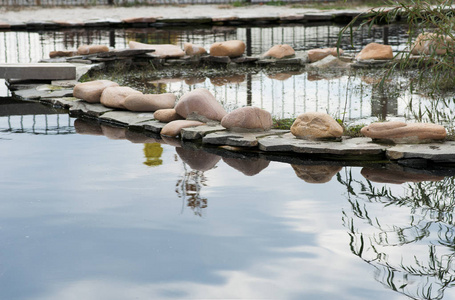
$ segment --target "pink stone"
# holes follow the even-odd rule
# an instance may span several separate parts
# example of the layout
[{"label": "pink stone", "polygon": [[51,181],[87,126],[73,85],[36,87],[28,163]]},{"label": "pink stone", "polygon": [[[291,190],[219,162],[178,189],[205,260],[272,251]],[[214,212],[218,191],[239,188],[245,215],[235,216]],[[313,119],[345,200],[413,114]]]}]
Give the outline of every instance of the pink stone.
[{"label": "pink stone", "polygon": [[211,92],[203,88],[199,88],[185,94],[180,98],[175,107],[176,112],[183,117],[189,119],[201,120],[201,121],[205,122],[209,120],[221,121],[221,120],[227,113],[219,102],[215,98]]},{"label": "pink stone", "polygon": [[163,127],[160,134],[166,136],[174,137],[179,136],[181,131],[183,128],[194,127],[204,125],[204,123],[198,121],[188,120],[178,120],[170,122]]},{"label": "pink stone", "polygon": [[317,112],[308,112],[298,116],[291,127],[291,133],[295,136],[299,138],[308,139],[313,139],[336,138],[341,137],[343,133],[343,129],[340,124],[329,115],[325,113]]},{"label": "pink stone", "polygon": [[295,51],[290,45],[286,44],[281,44],[283,45],[275,45],[262,55],[265,58],[270,57],[280,59],[294,56],[295,55]]},{"label": "pink stone", "polygon": [[73,96],[77,98],[82,99],[90,103],[99,103],[102,92],[107,88],[110,87],[120,86],[116,83],[108,80],[97,80],[95,81],[91,81],[77,84],[73,90]]},{"label": "pink stone", "polygon": [[210,46],[210,55],[213,56],[222,56],[235,57],[242,56],[244,53],[246,46],[244,42],[239,40],[229,40],[231,41],[219,42],[215,43]]},{"label": "pink stone", "polygon": [[125,105],[124,107],[124,102],[127,97],[134,94],[138,95],[142,95],[142,93],[138,91],[128,87],[120,86],[116,86],[118,87],[109,87],[105,89],[101,95],[101,97],[100,101],[104,106],[113,108],[126,109]]},{"label": "pink stone", "polygon": [[221,121],[221,125],[226,128],[232,131],[265,131],[270,130],[273,124],[272,117],[270,113],[264,110],[257,107],[243,107],[237,109],[226,115],[225,115]]},{"label": "pink stone", "polygon": [[321,60],[326,57],[330,55],[336,57],[343,54],[343,50],[341,49],[340,48],[338,52],[336,48],[324,48],[322,49],[313,49],[308,51],[308,58],[311,64],[312,63]]},{"label": "pink stone", "polygon": [[125,108],[131,111],[136,111],[140,112],[147,111],[155,111],[160,109],[164,109],[173,108],[175,104],[176,97],[173,93],[155,94],[135,94],[130,95],[126,97],[123,104]]},{"label": "pink stone", "polygon": [[166,44],[155,45],[153,44],[146,44],[133,41],[129,41],[129,47],[132,49],[153,49],[156,51],[150,54],[155,57],[164,58],[177,58],[182,57],[186,54],[185,53],[180,47],[174,45]]},{"label": "pink stone", "polygon": [[107,46],[103,45],[83,45],[79,47],[78,46],[77,53],[79,55],[85,55],[98,53],[105,52],[109,52],[109,48]]},{"label": "pink stone", "polygon": [[179,115],[178,115],[174,108],[171,109],[162,109],[155,111],[154,116],[155,119],[161,122],[168,123],[172,121],[184,119]]},{"label": "pink stone", "polygon": [[393,59],[393,52],[391,46],[387,45],[384,45],[376,43],[371,43],[367,45],[366,45],[356,57],[357,60],[371,60],[369,59],[378,60],[389,60]]}]

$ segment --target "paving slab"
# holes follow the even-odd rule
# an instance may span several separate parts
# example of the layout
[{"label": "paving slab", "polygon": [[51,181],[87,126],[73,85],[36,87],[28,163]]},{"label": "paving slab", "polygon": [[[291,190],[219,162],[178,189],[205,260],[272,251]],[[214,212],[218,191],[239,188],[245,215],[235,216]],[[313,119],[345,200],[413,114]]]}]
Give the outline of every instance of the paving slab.
[{"label": "paving slab", "polygon": [[310,154],[322,154],[345,155],[379,155],[384,154],[388,146],[372,143],[370,138],[344,138],[340,141],[314,140],[310,140],[298,139],[290,133],[282,135],[265,137],[259,140],[259,149],[263,151],[272,152],[290,152]]},{"label": "paving slab", "polygon": [[440,143],[418,144],[408,144],[396,145],[387,149],[386,154],[389,159],[394,160],[404,159],[421,158],[426,159],[437,162],[455,162],[455,142],[450,141],[448,142]]},{"label": "paving slab", "polygon": [[77,116],[81,115],[85,115],[93,117],[99,117],[105,113],[113,111],[113,109],[112,108],[108,108],[101,104],[95,103],[96,104],[86,102],[86,101],[80,100],[82,101],[76,101],[69,103],[67,103],[69,107],[70,114],[73,115]]},{"label": "paving slab", "polygon": [[49,98],[55,98],[72,96],[72,89],[65,89],[53,91],[43,90],[38,90],[35,88],[31,89],[14,91],[14,95],[25,100],[37,100]]},{"label": "paving slab", "polygon": [[242,133],[227,131],[222,131],[209,134],[205,136],[202,140],[203,144],[226,145],[232,146],[249,147],[254,147],[258,146],[258,139],[260,139],[271,135],[276,136],[284,134],[289,132],[289,130],[271,130],[264,132],[252,132]]},{"label": "paving slab", "polygon": [[39,80],[76,79],[76,68],[74,65],[67,63],[51,63],[53,64],[45,63],[0,63],[0,78],[9,79],[34,79]]},{"label": "paving slab", "polygon": [[141,113],[125,111],[111,111],[106,113],[105,113],[100,116],[100,120],[118,124],[125,126],[137,126],[137,124],[152,120],[154,120],[153,113]]},{"label": "paving slab", "polygon": [[68,109],[73,106],[77,105],[77,103],[83,101],[83,100],[73,97],[63,97],[59,98],[49,99],[47,101],[55,106],[64,108]]},{"label": "paving slab", "polygon": [[164,126],[167,124],[156,120],[149,120],[151,121],[146,121],[141,123],[141,126],[144,130],[159,134]]},{"label": "paving slab", "polygon": [[184,140],[196,140],[201,139],[208,134],[209,134],[220,131],[224,131],[227,129],[220,125],[204,125],[200,126],[187,128],[183,128],[181,131],[181,138]]}]

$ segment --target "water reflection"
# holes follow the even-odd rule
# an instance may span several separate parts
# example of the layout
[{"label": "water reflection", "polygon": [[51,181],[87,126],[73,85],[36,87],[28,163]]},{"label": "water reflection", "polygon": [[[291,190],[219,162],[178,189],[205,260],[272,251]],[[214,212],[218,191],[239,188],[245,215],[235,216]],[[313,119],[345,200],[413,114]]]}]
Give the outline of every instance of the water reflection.
[{"label": "water reflection", "polygon": [[346,196],[351,209],[343,211],[344,226],[348,229],[351,239],[350,245],[352,253],[376,268],[375,279],[390,289],[416,299],[442,299],[447,288],[453,286],[455,279],[455,227],[453,216],[455,205],[455,177],[444,177],[421,174],[410,174],[405,172],[364,168],[361,173],[366,177],[379,182],[390,182],[398,184],[405,181],[414,182],[402,185],[404,193],[385,184],[376,184],[369,180],[363,181],[354,179],[351,172],[346,171],[344,176],[338,175],[338,181],[347,187]]},{"label": "water reflection", "polygon": [[258,158],[233,158],[223,157],[223,160],[226,164],[235,169],[247,176],[254,176],[258,174],[269,166],[270,161],[264,159]]},{"label": "water reflection", "polygon": [[308,183],[325,183],[330,181],[342,168],[341,166],[331,165],[295,165],[291,165],[294,170],[297,177],[303,180]]}]

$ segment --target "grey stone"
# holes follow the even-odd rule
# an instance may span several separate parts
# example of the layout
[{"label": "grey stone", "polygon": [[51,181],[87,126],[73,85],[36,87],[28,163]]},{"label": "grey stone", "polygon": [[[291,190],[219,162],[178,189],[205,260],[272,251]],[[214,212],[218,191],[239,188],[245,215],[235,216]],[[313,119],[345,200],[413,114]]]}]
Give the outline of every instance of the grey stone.
[{"label": "grey stone", "polygon": [[79,83],[78,81],[74,80],[53,80],[55,81],[51,81],[51,85],[54,86],[59,87],[74,88],[75,85]]},{"label": "grey stone", "polygon": [[212,126],[208,125],[204,125],[200,126],[187,128],[183,128],[181,131],[181,135],[182,139],[187,140],[196,140],[201,139],[208,134],[220,131],[224,131],[225,129],[223,126],[219,125]]},{"label": "grey stone", "polygon": [[73,106],[78,105],[79,102],[83,102],[83,100],[73,97],[64,97],[60,98],[50,99],[49,102],[56,106],[65,108],[69,108]]},{"label": "grey stone", "polygon": [[102,114],[100,118],[102,120],[104,120],[110,122],[128,126],[133,126],[144,123],[146,121],[154,120],[153,119],[153,114],[151,113],[140,113],[124,111],[112,111]]},{"label": "grey stone", "polygon": [[266,137],[259,140],[259,149],[264,151],[281,152],[290,152],[312,154],[322,154],[345,155],[377,155],[384,154],[388,146],[371,143],[370,139],[366,138],[351,138],[343,139],[338,142],[306,140],[297,139],[291,133],[283,135]]},{"label": "grey stone", "polygon": [[307,70],[311,70],[340,69],[349,69],[351,64],[343,61],[338,58],[331,55],[328,55],[328,56],[318,61],[307,65]]},{"label": "grey stone", "polygon": [[393,146],[389,148],[386,152],[387,157],[392,160],[405,159],[417,158],[421,158],[439,162],[455,162],[455,142],[450,141],[448,142],[440,143],[418,144],[402,144]]},{"label": "grey stone", "polygon": [[76,80],[78,80],[84,75],[89,72],[93,70],[101,70],[105,68],[105,64],[103,63],[99,63],[95,64],[75,64],[76,68]]},{"label": "grey stone", "polygon": [[304,16],[304,20],[309,21],[331,21],[333,18],[334,17],[332,12],[318,12],[316,13],[305,13]]},{"label": "grey stone", "polygon": [[105,113],[109,112],[114,110],[112,108],[108,108],[101,104],[97,103],[88,103],[84,101],[79,101],[77,102],[71,103],[70,106],[69,110],[71,115],[86,115],[94,117],[99,117]]},{"label": "grey stone", "polygon": [[201,61],[212,63],[218,63],[227,64],[231,62],[231,58],[227,56],[203,56],[205,57],[201,57]]},{"label": "grey stone", "polygon": [[256,57],[243,56],[239,57],[231,59],[231,62],[236,63],[248,63],[255,62],[259,60],[259,58],[257,57]]},{"label": "grey stone", "polygon": [[141,122],[140,124],[143,129],[147,131],[150,131],[154,133],[160,133],[162,129],[167,123],[165,123],[155,120],[151,120],[149,121]]},{"label": "grey stone", "polygon": [[217,132],[206,135],[203,139],[203,143],[208,144],[224,145],[246,147],[256,147],[258,144],[258,139],[264,138],[268,136],[275,136],[289,132],[290,131],[284,130],[272,130],[265,132],[240,133],[225,131],[221,132]]},{"label": "grey stone", "polygon": [[22,90],[16,91],[15,90],[14,95],[23,99],[31,100],[35,100],[51,98],[56,98],[72,96],[72,89],[67,89],[54,91],[42,90],[33,89],[29,89],[27,90]]},{"label": "grey stone", "polygon": [[0,66],[0,78],[11,79],[40,79],[38,80],[76,79],[76,68],[74,65],[67,63],[54,63],[50,64],[46,63],[2,63]]}]

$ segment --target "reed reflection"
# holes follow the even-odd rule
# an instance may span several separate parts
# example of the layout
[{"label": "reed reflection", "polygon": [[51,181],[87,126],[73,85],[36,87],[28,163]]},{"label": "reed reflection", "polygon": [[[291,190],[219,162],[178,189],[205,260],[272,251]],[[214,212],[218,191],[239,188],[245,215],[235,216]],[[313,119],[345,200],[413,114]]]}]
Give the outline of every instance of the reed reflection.
[{"label": "reed reflection", "polygon": [[346,196],[351,208],[343,211],[343,222],[350,236],[350,246],[352,253],[371,265],[375,268],[374,278],[386,287],[415,299],[442,299],[446,289],[455,284],[455,224],[453,219],[455,204],[455,178],[428,174],[406,174],[405,170],[394,170],[395,175],[389,170],[375,170],[367,168],[362,170],[362,174],[377,181],[398,183],[406,181],[398,190],[396,185],[378,184],[368,180],[357,180],[348,169],[342,174],[337,175],[338,182],[346,186]]}]

